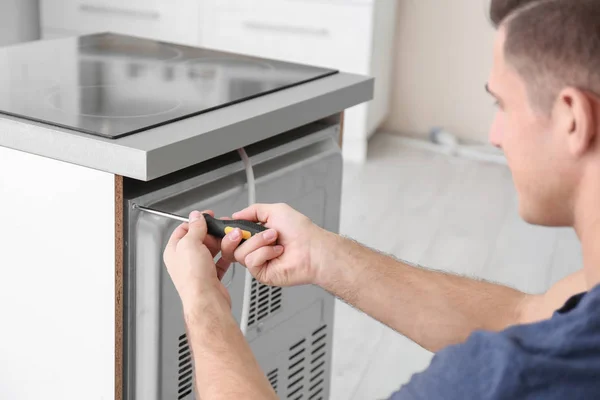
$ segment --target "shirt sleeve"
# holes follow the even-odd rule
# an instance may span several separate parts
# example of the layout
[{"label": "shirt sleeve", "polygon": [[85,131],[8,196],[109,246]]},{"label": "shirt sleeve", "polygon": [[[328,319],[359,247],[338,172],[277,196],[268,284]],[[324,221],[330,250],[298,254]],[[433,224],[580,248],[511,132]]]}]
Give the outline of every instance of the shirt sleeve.
[{"label": "shirt sleeve", "polygon": [[391,396],[389,400],[429,400],[433,399],[458,400],[482,398],[491,399],[510,398],[510,393],[514,393],[514,383],[519,381],[518,370],[518,357],[512,357],[514,353],[510,341],[495,333],[483,332],[476,332],[463,344],[447,347],[435,355],[429,367],[423,372],[414,375],[409,382]]}]

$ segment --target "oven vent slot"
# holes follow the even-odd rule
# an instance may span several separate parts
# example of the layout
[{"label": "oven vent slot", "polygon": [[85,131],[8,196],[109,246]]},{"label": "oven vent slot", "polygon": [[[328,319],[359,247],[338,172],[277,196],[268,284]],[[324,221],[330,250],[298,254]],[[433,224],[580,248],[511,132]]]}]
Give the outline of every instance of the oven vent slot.
[{"label": "oven vent slot", "polygon": [[307,366],[306,363],[308,350],[307,347],[308,341],[304,338],[293,345],[289,348],[287,389],[287,399],[292,400],[299,400],[303,398],[306,384],[306,370]]},{"label": "oven vent slot", "polygon": [[250,327],[266,319],[282,308],[282,294],[283,292],[281,287],[273,287],[259,283],[256,279],[253,278],[251,288],[248,326]]},{"label": "oven vent slot", "polygon": [[180,400],[186,399],[193,391],[193,383],[194,379],[192,357],[186,334],[184,334],[179,337],[178,348],[178,388],[177,399]]},{"label": "oven vent slot", "polygon": [[327,326],[323,325],[312,333],[312,334],[308,339],[310,342],[310,361],[307,387],[308,385],[308,400],[322,400],[324,395],[324,387],[326,378],[325,374],[326,368],[328,345]]},{"label": "oven vent slot", "polygon": [[267,374],[267,377],[271,385],[276,393],[277,393],[278,373],[278,369],[275,369],[273,370]]}]

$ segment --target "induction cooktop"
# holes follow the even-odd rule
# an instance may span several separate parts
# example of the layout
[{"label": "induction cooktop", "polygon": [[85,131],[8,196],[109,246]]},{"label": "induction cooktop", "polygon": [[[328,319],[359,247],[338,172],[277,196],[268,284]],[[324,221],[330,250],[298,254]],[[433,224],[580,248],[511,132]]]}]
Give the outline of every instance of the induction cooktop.
[{"label": "induction cooktop", "polygon": [[109,33],[103,33],[77,37],[34,42],[0,49],[0,113],[57,126],[85,133],[114,139],[194,116],[250,99],[335,74],[336,70],[327,69],[210,50]]}]

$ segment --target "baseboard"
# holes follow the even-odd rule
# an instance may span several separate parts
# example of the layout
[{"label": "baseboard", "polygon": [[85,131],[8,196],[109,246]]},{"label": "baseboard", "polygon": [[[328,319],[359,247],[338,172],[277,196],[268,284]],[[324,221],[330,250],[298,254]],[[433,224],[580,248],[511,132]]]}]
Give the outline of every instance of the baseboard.
[{"label": "baseboard", "polygon": [[446,146],[434,143],[426,139],[422,139],[400,135],[384,131],[380,131],[376,135],[385,135],[407,147],[416,148],[450,156],[459,157],[478,161],[498,164],[503,165],[507,165],[506,159],[501,150],[495,148],[490,145],[476,144],[461,144],[454,147]]}]

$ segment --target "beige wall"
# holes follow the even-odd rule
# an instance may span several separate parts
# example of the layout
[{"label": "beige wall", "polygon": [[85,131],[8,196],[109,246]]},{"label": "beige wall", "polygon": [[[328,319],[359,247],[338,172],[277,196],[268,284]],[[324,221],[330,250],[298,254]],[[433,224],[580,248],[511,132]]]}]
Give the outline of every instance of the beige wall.
[{"label": "beige wall", "polygon": [[401,134],[416,135],[426,135],[431,126],[443,126],[460,137],[486,142],[488,127],[494,114],[493,101],[484,91],[490,67],[494,31],[489,22],[487,11],[489,0],[398,0],[398,23],[396,37],[396,47],[391,109],[390,115],[384,124],[383,129]]}]

